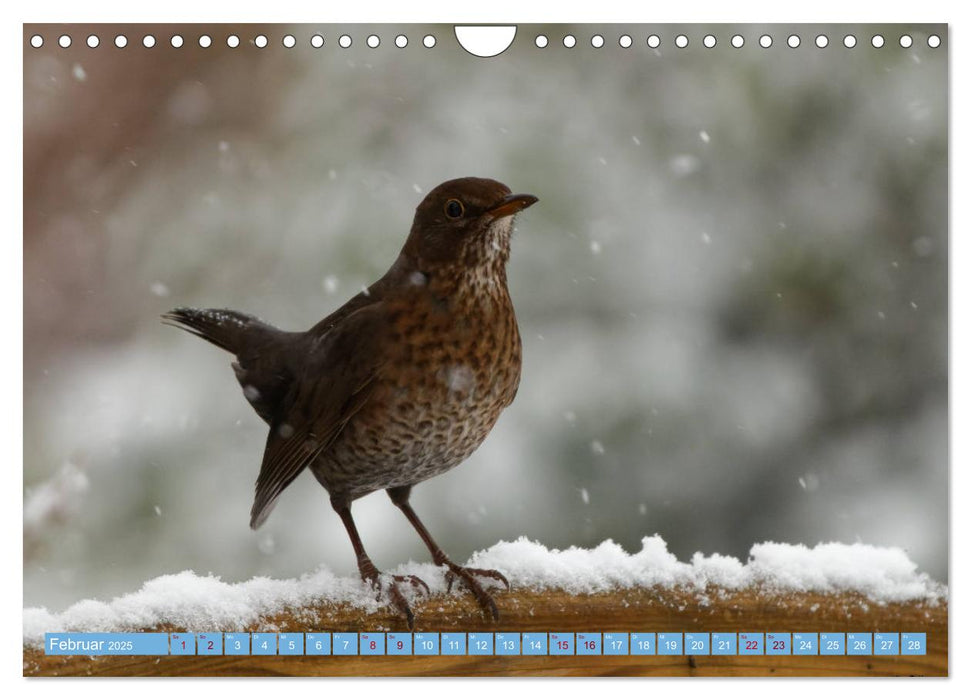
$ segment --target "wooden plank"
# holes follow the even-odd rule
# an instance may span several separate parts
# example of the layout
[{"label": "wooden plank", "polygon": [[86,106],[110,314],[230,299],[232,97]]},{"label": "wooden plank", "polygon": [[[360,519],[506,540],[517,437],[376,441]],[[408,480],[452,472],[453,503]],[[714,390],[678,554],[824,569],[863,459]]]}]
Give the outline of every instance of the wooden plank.
[{"label": "wooden plank", "polygon": [[[503,616],[499,623],[486,622],[468,597],[440,596],[415,602],[416,631],[663,632],[927,632],[928,654],[923,656],[593,656],[509,657],[505,656],[317,657],[252,656],[188,657],[76,657],[46,656],[41,649],[24,648],[24,676],[484,676],[946,676],[948,672],[948,605],[919,602],[878,604],[856,595],[785,594],[748,590],[742,592],[632,589],[596,595],[571,595],[561,591],[511,591],[495,595]],[[404,631],[400,620],[388,611],[368,615],[357,609],[323,604],[313,609],[299,610],[264,620],[249,631]],[[144,631],[180,631],[171,627]]]}]

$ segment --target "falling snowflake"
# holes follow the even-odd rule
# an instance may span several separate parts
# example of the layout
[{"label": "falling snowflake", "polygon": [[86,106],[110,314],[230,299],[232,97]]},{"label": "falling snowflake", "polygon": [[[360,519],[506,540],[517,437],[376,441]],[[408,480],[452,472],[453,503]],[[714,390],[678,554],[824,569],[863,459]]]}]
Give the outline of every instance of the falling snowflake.
[{"label": "falling snowflake", "polygon": [[689,154],[679,154],[670,159],[669,166],[673,174],[678,177],[685,177],[697,171],[699,164],[698,158]]},{"label": "falling snowflake", "polygon": [[275,541],[272,535],[267,533],[258,538],[257,547],[260,552],[265,555],[270,555],[274,553],[275,549]]}]

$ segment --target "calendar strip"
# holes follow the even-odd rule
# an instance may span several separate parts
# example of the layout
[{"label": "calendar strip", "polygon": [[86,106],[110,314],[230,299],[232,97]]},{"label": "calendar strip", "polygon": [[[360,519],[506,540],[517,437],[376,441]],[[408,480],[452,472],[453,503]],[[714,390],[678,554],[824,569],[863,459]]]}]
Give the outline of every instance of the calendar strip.
[{"label": "calendar strip", "polygon": [[168,655],[399,656],[457,655],[466,656],[608,656],[791,655],[805,656],[860,655],[927,655],[927,633],[899,632],[731,632],[587,632],[472,632],[466,633],[404,632],[212,632],[198,633],[49,633],[45,634],[45,654],[50,655],[135,655],[164,656]]}]

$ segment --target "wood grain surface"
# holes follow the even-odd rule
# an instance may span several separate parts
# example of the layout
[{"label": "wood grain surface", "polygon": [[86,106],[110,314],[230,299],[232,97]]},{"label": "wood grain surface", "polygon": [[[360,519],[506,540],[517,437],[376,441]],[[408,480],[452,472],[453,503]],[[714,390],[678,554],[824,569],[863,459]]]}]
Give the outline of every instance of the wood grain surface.
[{"label": "wood grain surface", "polygon": [[[439,596],[415,602],[416,631],[667,632],[927,632],[928,654],[921,656],[405,656],[362,657],[220,656],[156,657],[130,656],[46,656],[41,649],[24,647],[23,671],[25,676],[948,676],[948,604],[913,602],[880,605],[857,595],[779,594],[762,591],[695,591],[664,589],[633,589],[593,595],[571,595],[565,592],[515,590],[495,595],[503,617],[498,623],[485,621],[469,597]],[[357,609],[330,604],[268,618],[249,629],[220,631],[404,631],[402,622],[388,610],[369,615]],[[148,631],[185,631],[164,627]]]}]

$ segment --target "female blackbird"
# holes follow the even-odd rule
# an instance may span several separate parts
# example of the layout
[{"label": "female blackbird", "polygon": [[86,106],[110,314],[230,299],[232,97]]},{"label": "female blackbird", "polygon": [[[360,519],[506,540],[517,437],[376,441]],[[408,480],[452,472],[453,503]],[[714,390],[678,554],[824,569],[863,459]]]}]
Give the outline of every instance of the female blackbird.
[{"label": "female blackbird", "polygon": [[[507,285],[506,270],[514,215],[538,201],[533,195],[511,193],[509,188],[495,180],[468,177],[445,182],[430,192],[418,206],[410,233],[398,258],[384,276],[306,332],[284,332],[248,314],[227,310],[179,308],[163,315],[164,321],[201,337],[237,356],[232,365],[246,399],[270,427],[249,524],[255,529],[264,522],[282,491],[307,467],[326,490],[351,539],[362,579],[379,589],[379,572],[364,550],[350,511],[351,501],[383,488],[417,531],[438,566],[445,566],[449,589],[457,578],[473,593],[483,611],[498,620],[497,605],[476,576],[509,584],[501,572],[458,566],[441,551],[409,504],[411,486],[459,465],[484,441],[503,409],[513,401],[521,376],[521,341]],[[429,589],[417,576],[394,576],[387,583],[387,592],[412,629],[415,618],[397,584],[403,581]]]}]

